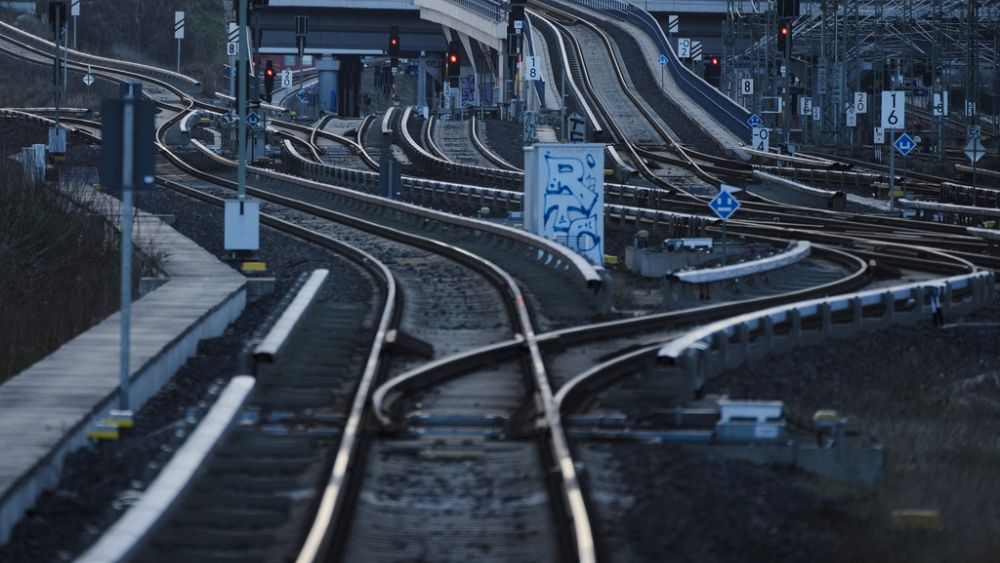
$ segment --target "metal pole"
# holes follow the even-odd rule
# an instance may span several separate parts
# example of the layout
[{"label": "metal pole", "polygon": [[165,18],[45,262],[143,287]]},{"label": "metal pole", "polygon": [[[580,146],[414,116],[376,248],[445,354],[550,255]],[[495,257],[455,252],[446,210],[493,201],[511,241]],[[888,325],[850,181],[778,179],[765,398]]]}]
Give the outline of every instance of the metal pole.
[{"label": "metal pole", "polygon": [[560,135],[563,142],[567,142],[566,127],[567,129],[566,116],[566,69],[563,67],[561,75],[561,94],[560,92],[561,102],[560,112],[561,122]]},{"label": "metal pole", "polygon": [[725,266],[727,263],[727,256],[726,233],[726,227],[727,221],[723,219],[722,226],[722,266]]},{"label": "metal pole", "polygon": [[894,194],[895,190],[894,185],[895,184],[894,180],[895,172],[894,157],[895,149],[894,145],[895,141],[895,128],[890,128],[890,143],[888,149],[890,153],[890,170],[889,187],[890,207],[890,211],[895,211],[895,198]]},{"label": "metal pole", "polygon": [[73,45],[73,49],[76,50],[77,48],[77,39],[78,35],[77,30],[77,21],[78,17],[77,16],[73,16],[73,38],[74,40]]},{"label": "metal pole", "polygon": [[54,119],[57,133],[60,125],[59,114],[60,103],[62,94],[60,84],[60,73],[61,57],[59,36],[61,24],[60,11],[56,10],[55,32],[54,45],[55,52],[54,73],[54,103],[55,115]]},{"label": "metal pole", "polygon": [[[68,84],[68,64],[63,64],[63,78],[62,85],[63,95],[65,96],[67,92]],[[60,33],[62,34],[63,46],[63,51],[67,60],[68,60],[68,33],[61,28],[60,29]]]},{"label": "metal pole", "polygon": [[425,51],[420,51],[420,55],[418,65],[417,96],[417,106],[422,108],[427,106],[426,83],[426,55]]},{"label": "metal pole", "polygon": [[238,185],[238,197],[241,201],[245,199],[246,183],[246,154],[247,83],[248,48],[247,41],[247,0],[236,0],[239,5],[238,25],[239,29],[238,96],[238,163],[237,179]]},{"label": "metal pole", "polygon": [[132,189],[133,165],[134,92],[131,83],[127,90],[123,109],[122,142],[122,190],[121,213],[121,258],[120,281],[121,323],[120,367],[119,371],[120,381],[119,407],[123,410],[130,410],[130,319],[131,297],[132,214],[133,196]]},{"label": "metal pole", "polygon": [[181,39],[177,39],[177,60],[176,71],[179,75],[180,72],[181,54]]}]

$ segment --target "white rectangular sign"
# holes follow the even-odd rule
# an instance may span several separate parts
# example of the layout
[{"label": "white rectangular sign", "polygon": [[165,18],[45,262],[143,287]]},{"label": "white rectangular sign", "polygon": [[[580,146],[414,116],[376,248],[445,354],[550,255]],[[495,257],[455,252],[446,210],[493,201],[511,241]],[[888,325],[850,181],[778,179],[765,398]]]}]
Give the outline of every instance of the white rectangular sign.
[{"label": "white rectangular sign", "polygon": [[290,88],[292,85],[292,72],[288,69],[284,69],[281,73],[281,88]]},{"label": "white rectangular sign", "polygon": [[948,116],[948,110],[949,94],[946,90],[942,92],[937,92],[933,93],[932,112],[933,116],[940,117]]},{"label": "white rectangular sign", "polygon": [[525,64],[525,72],[524,79],[530,81],[541,80],[541,71],[539,57],[535,56],[524,56]]},{"label": "white rectangular sign", "polygon": [[754,90],[753,83],[752,79],[745,78],[740,80],[740,95],[752,95]]},{"label": "white rectangular sign", "polygon": [[854,110],[856,114],[863,114],[867,113],[867,93],[859,91],[854,93]]},{"label": "white rectangular sign", "polygon": [[883,91],[881,107],[882,112],[881,123],[882,127],[886,129],[901,129],[905,127],[905,91]]},{"label": "white rectangular sign", "polygon": [[604,143],[538,143],[524,148],[525,161],[524,190],[524,227],[528,231],[564,244],[597,265],[603,264],[604,248]]},{"label": "white rectangular sign", "polygon": [[766,128],[752,128],[752,138],[751,142],[753,149],[766,152],[769,151],[769,138],[770,130]]},{"label": "white rectangular sign", "polygon": [[227,56],[234,57],[238,56],[239,52],[238,41],[238,25],[235,23],[228,23],[228,30]]},{"label": "white rectangular sign", "polygon": [[679,15],[668,15],[668,33],[674,33],[678,32],[679,28]]},{"label": "white rectangular sign", "polygon": [[874,144],[885,144],[885,130],[881,127],[874,127],[874,133],[873,140]]},{"label": "white rectangular sign", "polygon": [[976,102],[972,100],[966,100],[965,107],[965,115],[972,118],[976,113]]},{"label": "white rectangular sign", "polygon": [[820,121],[821,119],[821,110],[820,106],[813,105],[812,112],[813,121]]},{"label": "white rectangular sign", "polygon": [[800,96],[798,99],[799,104],[799,108],[798,108],[800,116],[811,116],[813,112],[813,103],[811,97]]},{"label": "white rectangular sign", "polygon": [[678,57],[684,59],[691,58],[691,39],[687,38],[678,38]]},{"label": "white rectangular sign", "polygon": [[853,104],[849,106],[846,112],[846,126],[849,128],[853,128],[857,126],[857,115],[856,110]]},{"label": "white rectangular sign", "polygon": [[175,39],[183,39],[184,35],[185,19],[183,11],[175,11],[175,23],[174,27],[175,33]]},{"label": "white rectangular sign", "polygon": [[71,0],[71,16],[80,16],[80,8],[81,0]]}]

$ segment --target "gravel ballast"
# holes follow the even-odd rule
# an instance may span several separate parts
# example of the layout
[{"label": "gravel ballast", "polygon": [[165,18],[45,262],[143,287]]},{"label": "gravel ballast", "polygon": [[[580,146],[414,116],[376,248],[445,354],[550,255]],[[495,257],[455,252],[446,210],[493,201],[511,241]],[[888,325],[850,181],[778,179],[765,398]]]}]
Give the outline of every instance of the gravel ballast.
[{"label": "gravel ballast", "polygon": [[[965,319],[945,319],[953,323],[940,330],[927,321],[915,326],[893,328],[847,340],[837,340],[748,364],[714,378],[707,386],[708,393],[725,394],[734,399],[783,400],[791,423],[808,424],[815,409],[835,409],[850,419],[849,428],[877,437],[886,449],[886,464],[883,478],[871,490],[826,480],[793,468],[757,465],[713,457],[710,450],[687,450],[660,444],[586,442],[575,446],[591,475],[590,489],[598,494],[597,511],[611,561],[787,562],[810,561],[986,562],[1000,560],[1000,541],[997,537],[1000,489],[995,485],[1000,427],[1000,302]],[[892,510],[939,510],[940,530],[897,529],[892,526]]]},{"label": "gravel ballast", "polygon": [[[261,249],[257,257],[268,265],[267,275],[277,278],[274,293],[248,305],[241,316],[220,337],[201,341],[196,355],[190,359],[167,385],[136,414],[134,427],[117,442],[100,443],[77,451],[67,457],[61,481],[57,488],[43,494],[14,531],[11,541],[0,548],[0,561],[68,561],[84,550],[133,503],[207,410],[228,379],[240,372],[240,352],[247,340],[268,323],[277,303],[301,274],[317,268],[328,268],[331,272],[324,297],[333,301],[362,302],[371,300],[369,281],[361,277],[356,268],[331,253],[263,227],[260,233]],[[148,212],[175,216],[174,228],[217,256],[223,255],[222,210],[160,188],[136,194],[136,206]]]}]

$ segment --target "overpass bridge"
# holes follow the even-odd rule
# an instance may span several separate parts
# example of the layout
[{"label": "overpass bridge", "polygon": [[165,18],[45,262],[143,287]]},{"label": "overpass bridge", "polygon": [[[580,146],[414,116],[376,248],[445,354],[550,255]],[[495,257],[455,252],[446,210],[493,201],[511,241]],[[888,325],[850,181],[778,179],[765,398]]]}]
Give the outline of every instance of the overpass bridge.
[{"label": "overpass bridge", "polygon": [[[308,30],[304,54],[312,56],[320,76],[318,97],[320,108],[349,116],[358,115],[360,111],[360,89],[364,57],[386,57],[390,27],[397,26],[400,39],[400,58],[420,60],[417,83],[433,95],[443,87],[442,65],[425,65],[426,60],[442,60],[452,40],[462,44],[462,76],[475,75],[478,83],[504,83],[507,30],[507,4],[498,0],[270,0],[269,5],[251,13],[251,26],[257,30],[256,42],[260,55],[292,64],[298,52],[296,41],[296,16],[308,16]],[[502,101],[502,90],[488,93],[490,101]]]}]

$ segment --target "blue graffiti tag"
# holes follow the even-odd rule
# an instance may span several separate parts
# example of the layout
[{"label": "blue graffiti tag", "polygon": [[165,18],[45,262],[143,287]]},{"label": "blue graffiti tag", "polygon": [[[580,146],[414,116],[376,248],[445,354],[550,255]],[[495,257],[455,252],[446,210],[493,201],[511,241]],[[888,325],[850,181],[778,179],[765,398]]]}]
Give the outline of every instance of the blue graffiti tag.
[{"label": "blue graffiti tag", "polygon": [[595,263],[601,263],[601,241],[599,228],[595,214],[595,207],[600,198],[596,188],[597,181],[593,171],[597,164],[592,154],[586,155],[586,166],[581,158],[569,157],[556,157],[546,152],[547,179],[543,203],[543,216],[544,232],[553,234],[555,239],[572,248]]}]

